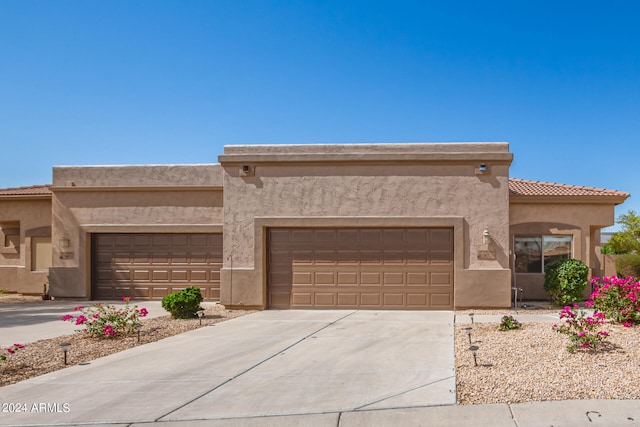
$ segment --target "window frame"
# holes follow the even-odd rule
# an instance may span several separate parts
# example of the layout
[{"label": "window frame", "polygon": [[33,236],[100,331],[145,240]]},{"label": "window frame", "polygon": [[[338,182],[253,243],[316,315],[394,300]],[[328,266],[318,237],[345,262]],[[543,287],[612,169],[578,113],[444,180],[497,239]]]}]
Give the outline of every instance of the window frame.
[{"label": "window frame", "polygon": [[[521,234],[513,236],[513,248],[514,264],[513,266],[515,274],[544,274],[544,270],[546,265],[556,259],[560,259],[564,256],[556,256],[552,259],[548,261],[544,261],[548,258],[545,254],[545,238],[558,240],[563,239],[568,239],[569,250],[566,256],[567,260],[573,258],[574,244],[574,234]],[[518,271],[517,268],[517,238],[528,239],[539,239],[540,271]]]}]

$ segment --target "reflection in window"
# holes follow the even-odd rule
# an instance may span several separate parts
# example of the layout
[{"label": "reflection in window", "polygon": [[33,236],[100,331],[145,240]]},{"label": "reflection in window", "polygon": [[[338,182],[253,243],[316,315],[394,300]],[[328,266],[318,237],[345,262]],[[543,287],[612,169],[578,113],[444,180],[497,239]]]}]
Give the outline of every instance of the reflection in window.
[{"label": "reflection in window", "polygon": [[515,264],[515,269],[516,273],[544,273],[544,266],[549,263],[557,259],[567,259],[571,257],[572,236],[559,236],[516,236],[514,242]]}]

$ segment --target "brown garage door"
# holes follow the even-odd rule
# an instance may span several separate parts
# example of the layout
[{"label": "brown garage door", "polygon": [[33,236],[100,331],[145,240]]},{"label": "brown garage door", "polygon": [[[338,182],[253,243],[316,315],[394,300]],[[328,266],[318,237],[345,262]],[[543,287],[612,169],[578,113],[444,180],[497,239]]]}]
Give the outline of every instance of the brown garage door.
[{"label": "brown garage door", "polygon": [[326,308],[415,309],[453,309],[453,228],[437,228],[317,229],[281,229],[275,228],[268,231],[268,305],[272,308]]},{"label": "brown garage door", "polygon": [[204,298],[210,300],[220,300],[220,271],[222,264],[222,234],[152,234],[93,234],[92,239],[92,258],[93,262],[92,277],[93,292],[91,296],[95,299],[108,299],[129,296],[140,299],[160,299],[169,293],[181,290],[191,285],[200,287]]}]

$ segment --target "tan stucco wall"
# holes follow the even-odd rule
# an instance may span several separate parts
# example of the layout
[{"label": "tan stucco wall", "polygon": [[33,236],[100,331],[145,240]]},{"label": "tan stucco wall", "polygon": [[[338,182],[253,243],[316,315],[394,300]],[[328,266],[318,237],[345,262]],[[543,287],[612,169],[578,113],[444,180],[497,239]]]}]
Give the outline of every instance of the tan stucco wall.
[{"label": "tan stucco wall", "polygon": [[[407,222],[420,226],[453,226],[456,238],[455,249],[455,305],[460,307],[473,306],[508,306],[510,299],[508,240],[509,229],[508,170],[512,157],[507,144],[422,144],[251,146],[225,147],[225,153],[219,159],[224,169],[224,247],[225,257],[222,275],[221,303],[264,307],[266,284],[265,263],[266,245],[264,236],[268,227],[304,227],[345,226],[350,227],[407,226]],[[492,234],[492,243],[486,247],[482,244],[482,235],[485,228]],[[488,171],[483,174],[476,174],[480,164],[486,164]],[[241,176],[242,165],[247,165],[251,176]],[[484,280],[478,281],[470,272],[480,271]]]},{"label": "tan stucco wall", "polygon": [[48,271],[31,271],[31,237],[51,236],[51,199],[47,197],[43,198],[32,198],[18,197],[0,199],[0,222],[20,222],[20,247],[17,252],[0,250],[0,288],[15,292],[38,294],[43,292],[43,284],[47,282]]},{"label": "tan stucco wall", "polygon": [[[614,221],[614,204],[578,203],[573,204],[559,203],[510,203],[510,217],[511,221],[510,232],[511,246],[516,235],[573,235],[572,257],[581,261],[589,266],[592,275],[600,275],[603,267],[597,256],[600,244],[600,228],[613,225]],[[544,289],[544,274],[521,273],[515,275],[516,286],[523,289],[525,299],[544,300],[549,298]],[[591,289],[588,285],[584,292],[585,299],[589,294]]]},{"label": "tan stucco wall", "polygon": [[66,167],[54,167],[54,194],[52,204],[53,218],[52,222],[53,242],[69,238],[70,246],[64,249],[54,243],[53,250],[54,265],[51,269],[51,294],[57,297],[90,297],[90,233],[113,233],[160,232],[165,233],[222,232],[223,213],[222,204],[221,169],[219,165],[188,165],[144,166]]}]

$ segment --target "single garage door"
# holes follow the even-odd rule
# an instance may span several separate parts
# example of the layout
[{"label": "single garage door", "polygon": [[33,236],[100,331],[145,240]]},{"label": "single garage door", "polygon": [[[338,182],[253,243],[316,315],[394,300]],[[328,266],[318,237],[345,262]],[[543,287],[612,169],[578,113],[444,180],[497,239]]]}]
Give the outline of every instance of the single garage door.
[{"label": "single garage door", "polygon": [[453,309],[453,229],[449,228],[305,229],[286,229],[274,228],[268,230],[268,307],[273,308],[310,308],[329,309],[333,308],[394,309]]},{"label": "single garage door", "polygon": [[92,299],[109,299],[130,296],[139,299],[160,299],[166,295],[192,285],[200,287],[204,298],[210,300],[220,300],[220,270],[222,266],[222,234],[93,234],[92,239]]}]

